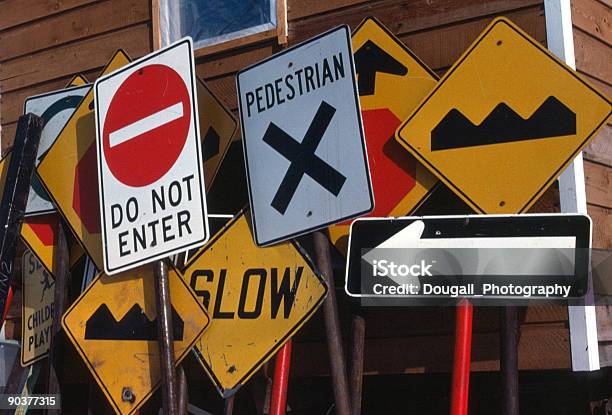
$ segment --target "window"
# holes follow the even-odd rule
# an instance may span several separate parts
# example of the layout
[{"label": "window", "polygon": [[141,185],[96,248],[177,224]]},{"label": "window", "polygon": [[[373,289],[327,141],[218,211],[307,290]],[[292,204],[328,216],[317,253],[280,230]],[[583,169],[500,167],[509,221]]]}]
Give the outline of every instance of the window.
[{"label": "window", "polygon": [[[192,36],[195,49],[207,49],[211,52],[250,42],[283,35],[278,29],[286,30],[286,16],[278,12],[286,10],[284,6],[286,0],[159,0],[159,27],[161,46],[167,45],[185,36]],[[284,43],[279,36],[279,43]],[[277,21],[280,15],[280,26]]]}]

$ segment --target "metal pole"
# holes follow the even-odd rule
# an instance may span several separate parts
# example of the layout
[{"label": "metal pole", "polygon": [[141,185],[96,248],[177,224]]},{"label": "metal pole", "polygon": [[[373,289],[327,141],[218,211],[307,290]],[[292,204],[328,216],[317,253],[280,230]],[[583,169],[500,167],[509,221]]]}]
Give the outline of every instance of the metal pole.
[{"label": "metal pole", "polygon": [[179,394],[178,411],[179,415],[188,415],[188,405],[189,401],[188,392],[188,387],[187,380],[183,366],[179,366],[177,375],[178,377],[178,387],[179,389],[178,394]]},{"label": "metal pole", "polygon": [[365,320],[360,315],[354,315],[352,323],[352,342],[350,372],[349,377],[350,381],[351,401],[351,410],[352,415],[361,415],[364,362],[365,325]]},{"label": "metal pole", "polygon": [[234,402],[234,396],[236,395],[233,395],[224,399],[224,408],[223,415],[231,415],[233,414]]},{"label": "metal pole", "polygon": [[516,306],[508,306],[502,308],[500,337],[501,349],[500,363],[503,382],[502,390],[503,396],[502,415],[518,415],[519,413],[518,350],[518,314]]},{"label": "metal pole", "polygon": [[20,231],[24,215],[41,134],[43,126],[43,119],[32,114],[28,114],[19,117],[16,134],[6,176],[3,194],[0,203],[0,310],[5,311],[9,289],[11,284],[13,264],[15,253],[15,248]]},{"label": "metal pole", "polygon": [[161,382],[163,405],[163,413],[169,415],[178,415],[178,405],[177,382],[175,367],[175,360],[173,342],[173,329],[169,283],[167,265],[162,259],[154,263],[156,295],[157,319],[158,340],[162,381]]},{"label": "metal pole", "polygon": [[326,278],[329,286],[329,291],[326,299],[323,305],[324,317],[329,357],[337,415],[350,415],[350,411],[349,394],[345,360],[342,343],[339,315],[337,305],[333,272],[331,264],[331,259],[329,241],[322,231],[317,231],[313,233],[316,264],[318,268]]},{"label": "metal pole", "polygon": [[466,299],[461,299],[456,309],[456,328],[455,343],[454,362],[451,395],[451,415],[468,415],[468,410],[469,384],[471,351],[472,329],[473,307],[471,303]]},{"label": "metal pole", "polygon": [[286,407],[289,376],[291,361],[292,341],[290,338],[276,355],[275,368],[269,415],[285,415]]},{"label": "metal pole", "polygon": [[[62,360],[63,350],[63,338],[59,335],[61,331],[61,320],[69,305],[68,294],[70,283],[69,260],[69,249],[63,225],[60,220],[58,225],[55,243],[54,271],[55,283],[53,313],[53,319],[49,352],[47,392],[49,394],[61,395],[61,389],[58,373],[63,364]],[[47,413],[61,413],[61,410],[48,410]]]}]

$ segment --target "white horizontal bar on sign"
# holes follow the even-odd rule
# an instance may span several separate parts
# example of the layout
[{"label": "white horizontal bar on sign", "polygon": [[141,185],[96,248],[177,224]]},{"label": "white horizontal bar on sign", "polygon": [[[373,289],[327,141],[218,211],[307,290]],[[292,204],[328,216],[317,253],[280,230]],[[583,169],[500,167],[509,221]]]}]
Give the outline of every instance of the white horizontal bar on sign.
[{"label": "white horizontal bar on sign", "polygon": [[115,131],[110,133],[109,142],[111,148],[128,141],[136,137],[182,117],[183,115],[183,102],[178,103],[170,106],[137,121],[131,124],[125,126]]}]

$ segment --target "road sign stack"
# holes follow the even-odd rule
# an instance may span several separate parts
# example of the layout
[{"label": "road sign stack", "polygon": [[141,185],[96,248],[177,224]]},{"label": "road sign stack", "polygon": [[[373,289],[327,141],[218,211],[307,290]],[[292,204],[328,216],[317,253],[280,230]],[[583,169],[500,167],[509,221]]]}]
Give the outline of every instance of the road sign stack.
[{"label": "road sign stack", "polygon": [[[177,410],[175,369],[191,350],[221,395],[229,400],[277,351],[282,350],[276,382],[284,382],[279,393],[286,394],[291,338],[322,306],[324,313],[337,414],[346,415],[351,411],[329,245],[347,255],[345,293],[359,298],[394,297],[406,277],[386,274],[384,293],[361,277],[381,267],[373,253],[388,250],[434,250],[542,247],[577,250],[590,248],[591,224],[588,217],[576,215],[522,216],[597,133],[611,115],[611,101],[507,19],[495,19],[441,79],[375,18],[366,18],[351,35],[348,26],[339,26],[239,71],[236,80],[249,204],[217,232],[211,235],[206,197],[238,127],[235,117],[196,76],[192,39],[186,38],[132,62],[122,50],[116,52],[93,86],[76,77],[68,88],[28,98],[24,110],[39,115],[44,122],[21,235],[29,250],[23,256],[23,335],[21,362],[26,367],[47,356],[52,343],[54,302],[70,303],[55,287],[67,287],[67,275],[55,273],[69,253],[57,248],[56,239],[66,224],[74,238],[69,265],[88,262],[83,291],[62,316],[61,325],[116,413],[136,414],[161,384],[165,413]],[[447,186],[478,213],[505,216],[407,217],[426,200],[436,186]],[[589,262],[583,257],[574,263],[582,279],[570,292],[580,297],[585,291]],[[408,277],[413,288],[403,298],[421,297],[425,264]],[[185,266],[167,268],[165,258],[192,250]],[[469,376],[469,337],[458,339],[468,346],[458,378]],[[453,408],[466,408],[467,391],[453,398]],[[0,180],[5,180],[11,155],[0,162]],[[313,262],[304,247],[312,245]],[[92,269],[102,270],[91,282]],[[468,306],[465,323],[472,324]],[[450,277],[463,278],[462,269]]]}]

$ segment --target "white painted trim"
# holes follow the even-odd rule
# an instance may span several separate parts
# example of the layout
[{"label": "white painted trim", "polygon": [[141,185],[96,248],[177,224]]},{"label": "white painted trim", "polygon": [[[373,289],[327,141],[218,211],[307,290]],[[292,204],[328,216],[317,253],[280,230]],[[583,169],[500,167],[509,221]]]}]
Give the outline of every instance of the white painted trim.
[{"label": "white painted trim", "polygon": [[[573,371],[592,371],[600,369],[595,306],[568,306],[572,365]],[[544,0],[547,41],[548,49],[575,70],[575,61],[570,0]],[[559,179],[559,184],[561,211],[565,213],[587,213],[587,209],[583,161],[581,153],[574,161],[561,175]],[[589,281],[589,292],[586,296],[592,298],[592,281]]]}]

